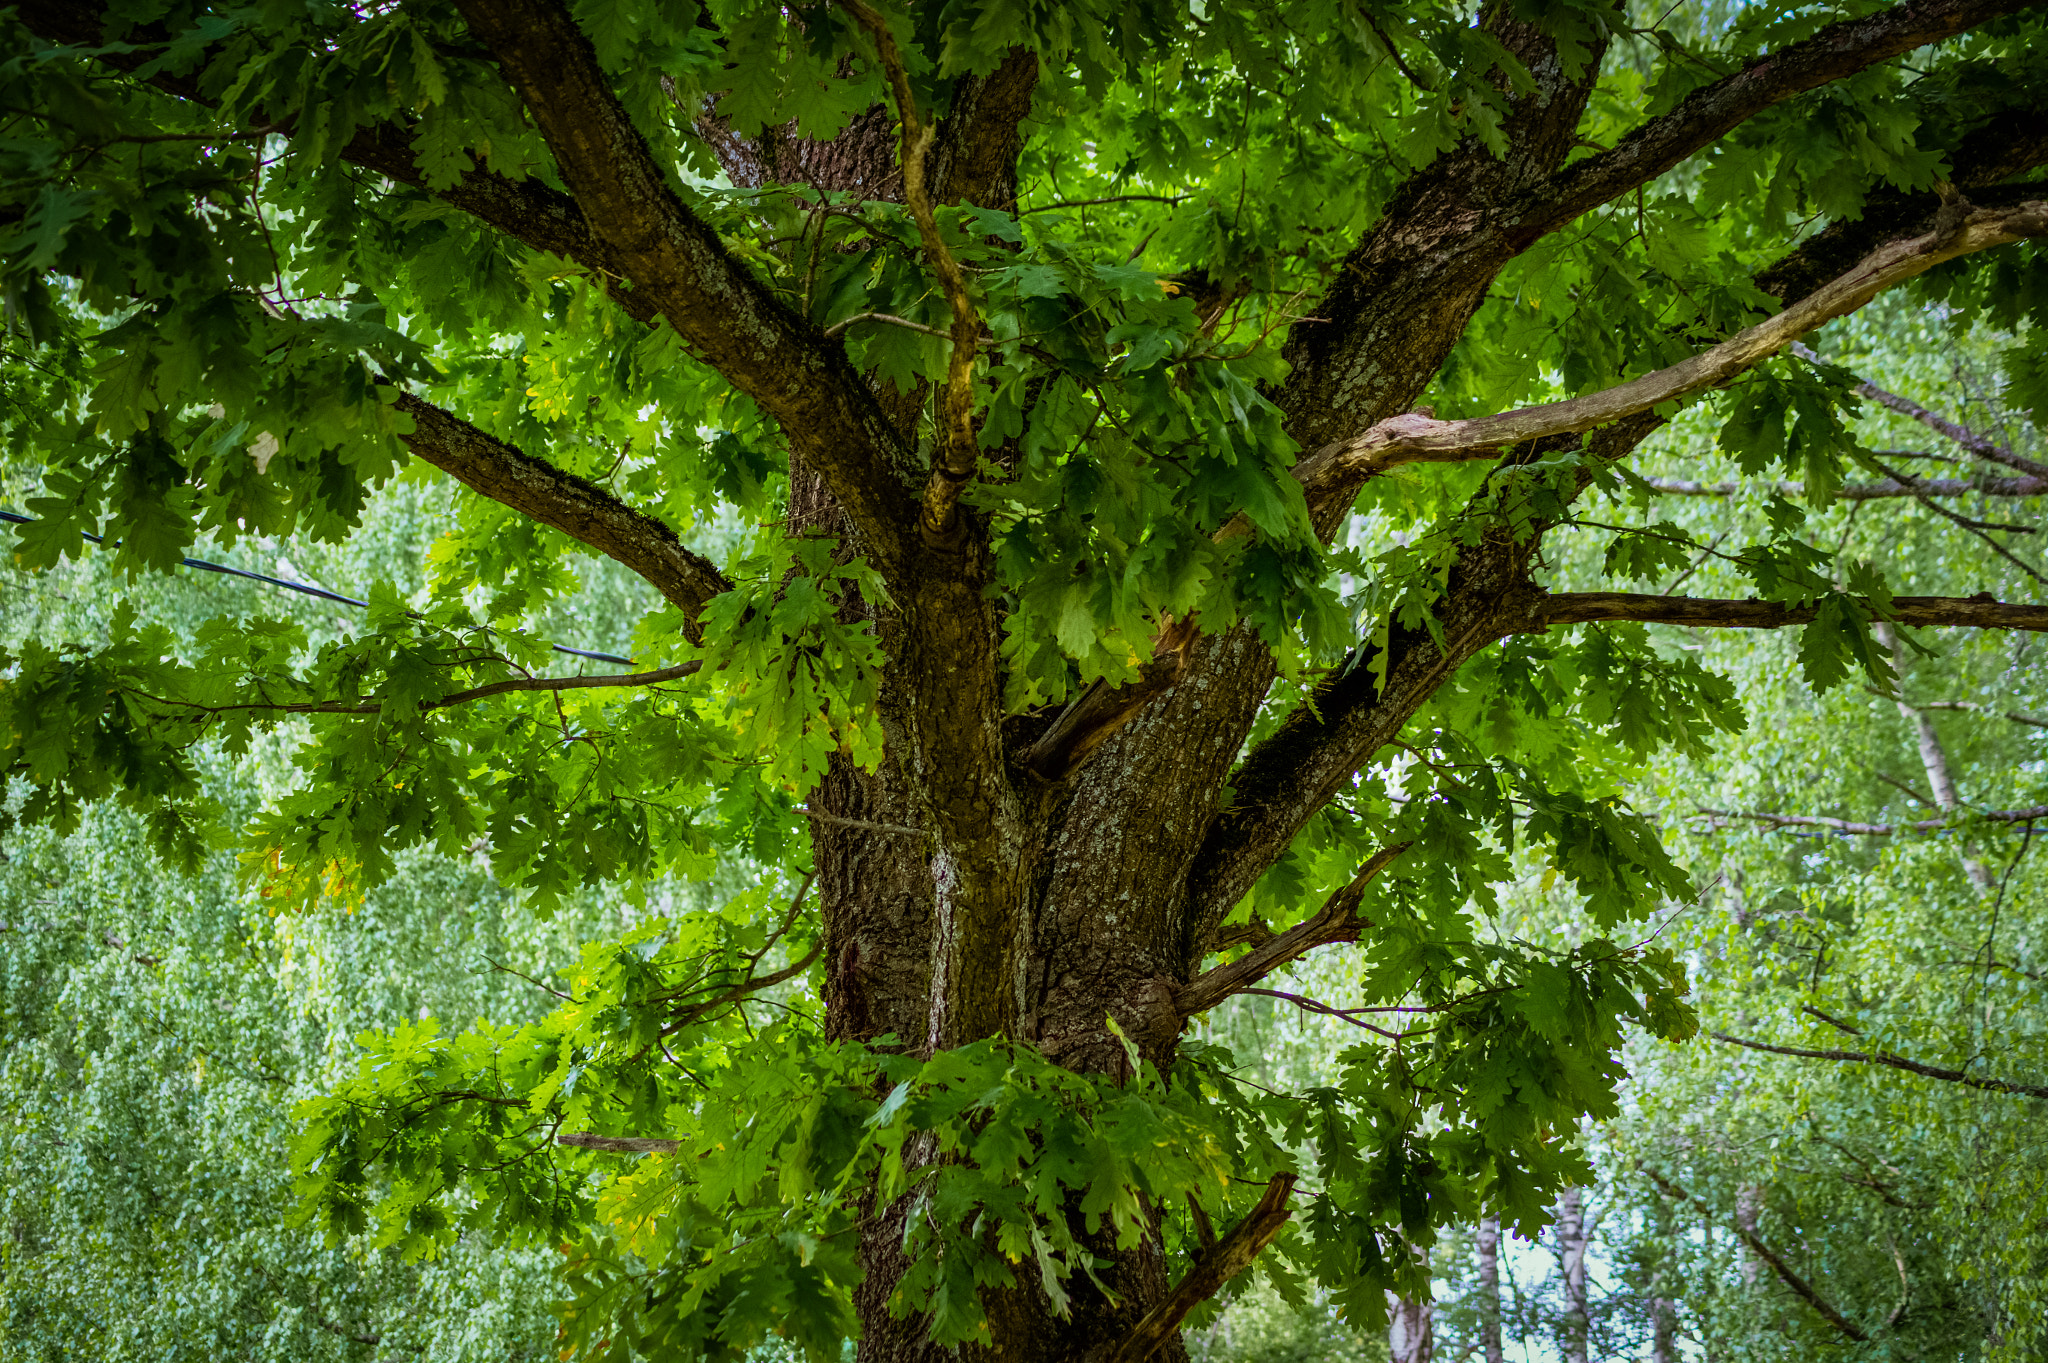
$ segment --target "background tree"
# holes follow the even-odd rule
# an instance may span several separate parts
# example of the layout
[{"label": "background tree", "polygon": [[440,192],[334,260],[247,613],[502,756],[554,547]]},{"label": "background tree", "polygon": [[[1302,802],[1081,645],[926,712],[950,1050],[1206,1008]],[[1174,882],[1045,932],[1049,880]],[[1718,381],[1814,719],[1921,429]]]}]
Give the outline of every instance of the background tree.
[{"label": "background tree", "polygon": [[[284,727],[301,777],[246,825],[246,867],[279,908],[366,894],[407,846],[474,847],[543,914],[575,887],[706,873],[724,847],[774,869],[717,913],[658,916],[586,951],[557,1011],[524,1027],[407,1025],[373,1040],[359,1073],[300,1110],[299,1192],[322,1226],[431,1257],[471,1230],[572,1243],[568,1347],[729,1356],[774,1329],[815,1352],[912,1359],[962,1343],[1017,1359],[1169,1355],[1248,1265],[1291,1292],[1317,1282],[1356,1321],[1419,1291],[1437,1228],[1493,1210],[1528,1233],[1588,1167],[1564,1132],[1613,1113],[1625,1025],[1688,1036],[1678,961],[1622,925],[1697,890],[1621,793],[1652,755],[1742,727],[1733,687],[1641,626],[1800,628],[1798,664],[1810,686],[1897,680],[1874,625],[2048,628],[2048,608],[1973,594],[1896,595],[1883,565],[1813,543],[1805,520],[1840,499],[2035,493],[2048,469],[2009,450],[2003,484],[1944,486],[1888,465],[1845,425],[1856,377],[1789,346],[1901,284],[2022,333],[2006,367],[2023,405],[2039,394],[2037,234],[2039,22],[2012,0],[1659,17],[1600,6],[1333,9],[649,8],[523,0],[290,11],[29,4],[8,19],[7,309],[25,333],[9,456],[39,480],[18,553],[44,567],[107,532],[116,566],[139,576],[250,535],[345,539],[408,455],[472,491],[415,593],[370,588],[361,632],[320,644],[284,618],[220,618],[186,646],[123,610],[89,646],[21,645],[4,694],[11,820],[70,830],[95,799],[126,800],[163,854],[192,866],[234,819],[205,796],[194,763]],[[1187,1024],[1302,955],[1355,941],[1359,1030],[1331,1085],[1278,1095],[1251,1088]],[[1735,472],[1772,478],[1761,535],[1740,548],[1629,514],[1655,492],[1631,451],[1671,418],[1716,423]],[[648,584],[626,673],[552,673],[545,612],[594,553]],[[1577,892],[1583,930],[1562,950],[1477,935],[1518,850]],[[1703,548],[1732,565],[1748,600],[1614,592],[1685,568]],[[1564,548],[1590,529],[1608,548],[1574,580]],[[822,1017],[773,993],[817,970]],[[702,526],[747,528],[715,562]]]}]

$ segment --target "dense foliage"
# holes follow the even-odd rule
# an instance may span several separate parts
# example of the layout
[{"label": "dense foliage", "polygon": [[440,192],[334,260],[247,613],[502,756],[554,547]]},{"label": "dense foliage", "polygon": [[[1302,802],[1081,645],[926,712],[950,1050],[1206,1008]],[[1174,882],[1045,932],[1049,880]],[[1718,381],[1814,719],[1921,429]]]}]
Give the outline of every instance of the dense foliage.
[{"label": "dense foliage", "polygon": [[[1749,836],[1718,866],[1693,864],[1683,788],[1832,796],[1784,715],[1933,675],[1914,627],[2048,628],[2010,527],[1944,505],[2048,491],[2035,438],[1966,436],[1939,480],[1901,470],[1899,407],[1859,388],[1861,358],[1913,354],[1834,321],[1897,287],[1912,325],[1998,355],[2005,417],[2043,403],[2042,21],[2018,0],[1799,7],[1432,6],[649,6],[540,0],[231,6],[25,0],[0,16],[4,466],[25,590],[89,583],[87,606],[19,619],[0,656],[0,819],[25,946],[8,958],[17,1151],[71,1141],[90,1211],[69,1211],[55,1177],[24,1185],[12,1260],[37,1284],[67,1224],[122,1257],[236,1247],[235,1300],[180,1308],[346,1345],[355,1303],[494,1301],[518,1346],[595,1357],[736,1357],[763,1346],[906,1360],[969,1344],[1018,1360],[1169,1355],[1250,1283],[1372,1329],[1392,1294],[1426,1294],[1439,1235],[1488,1214],[1533,1237],[1560,1190],[1592,1180],[1587,1120],[1654,1145],[1688,1112],[1717,1122],[1653,1177],[1643,1273],[1683,1273],[1671,1219],[1733,1196],[1813,1217],[1744,1140],[1806,1103],[1888,1094],[1874,1068],[1733,1101],[1649,1044],[1693,1038],[1687,960],[1748,1031],[1833,1026],[1867,1052],[1976,1060],[2002,1028],[2031,1056],[2032,937],[1975,936],[1988,881],[2040,818],[2013,747],[1985,748],[1996,797],[1928,793],[1928,838],[1844,865]],[[1297,1006],[1354,1025],[1308,1074],[1262,1085],[1203,1017],[1301,961],[1331,987]],[[128,1347],[100,1316],[159,1271],[133,1260],[98,1288],[9,1297],[51,1351]],[[1969,1094],[1929,1100],[1924,1151],[2005,1150],[1956,1197],[1985,1197],[2027,1147]],[[301,576],[279,553],[346,572],[343,614],[251,587],[191,596],[188,555]],[[2017,1288],[1989,1305],[1894,1250],[1915,1330],[1975,1309],[2001,1348],[2027,1346]],[[49,1101],[104,1055],[123,1084],[177,1060],[99,1126]],[[386,933],[373,1004],[322,978],[362,932]],[[265,1172],[216,1183],[263,1226],[235,1239],[202,1166],[231,1149]],[[558,1259],[562,1336],[535,1345],[532,1280]],[[1969,895],[1889,890],[1964,847]],[[1677,630],[1790,627],[1774,644],[1704,648]],[[2026,1239],[1967,1271],[2018,1283],[2036,1266]],[[1741,932],[1662,922],[1736,895]],[[404,1348],[488,1352],[497,1326],[422,1337]],[[192,1208],[116,1208],[107,1181],[130,1166],[136,1192]],[[511,953],[552,1002],[467,954]],[[70,906],[103,895],[144,916],[127,925]],[[1665,1085],[1622,1104],[1630,1055]],[[2015,914],[2030,881],[2007,874],[1989,915]],[[1532,894],[1544,931],[1498,930]]]}]

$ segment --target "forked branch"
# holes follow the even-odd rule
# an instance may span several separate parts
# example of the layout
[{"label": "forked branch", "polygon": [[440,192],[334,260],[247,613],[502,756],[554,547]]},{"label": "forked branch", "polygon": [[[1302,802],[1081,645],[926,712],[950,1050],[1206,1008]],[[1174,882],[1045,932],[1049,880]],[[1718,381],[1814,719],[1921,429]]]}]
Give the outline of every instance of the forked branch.
[{"label": "forked branch", "polygon": [[674,1153],[680,1146],[680,1142],[674,1139],[639,1137],[612,1137],[583,1132],[558,1134],[555,1142],[560,1145],[602,1153],[621,1154]]},{"label": "forked branch", "polygon": [[1289,1201],[1298,1177],[1292,1173],[1275,1174],[1250,1214],[1215,1244],[1203,1250],[1185,1278],[1148,1312],[1107,1358],[1104,1363],[1140,1363],[1174,1338],[1186,1316],[1252,1263],[1292,1217]]},{"label": "forked branch", "polygon": [[863,539],[863,547],[885,572],[905,562],[915,511],[903,480],[913,456],[840,346],[828,344],[727,249],[716,231],[687,205],[617,94],[589,39],[560,0],[458,0],[457,7],[475,37],[486,46],[538,126],[576,203],[648,314],[667,320],[700,357],[776,419],[798,457],[823,476]]},{"label": "forked branch", "polygon": [[[1942,417],[1909,399],[1881,388],[1866,380],[1859,380],[1855,392],[1942,435],[1983,460],[2011,467],[2035,480],[2048,478],[2048,465],[2027,458],[1957,423]],[[1819,362],[1822,358],[1805,345],[1796,343],[1791,349],[1804,359]]]}]

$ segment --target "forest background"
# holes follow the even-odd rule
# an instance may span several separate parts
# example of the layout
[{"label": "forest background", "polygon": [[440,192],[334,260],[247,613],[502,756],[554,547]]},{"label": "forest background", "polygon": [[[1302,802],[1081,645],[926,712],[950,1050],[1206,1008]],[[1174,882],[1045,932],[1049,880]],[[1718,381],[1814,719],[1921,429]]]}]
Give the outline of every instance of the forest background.
[{"label": "forest background", "polygon": [[[1705,684],[1699,714],[1606,717],[1581,763],[1643,816],[1693,890],[1640,904],[1640,942],[1685,966],[1702,1029],[1689,1041],[1629,1034],[1619,1115],[1578,1131],[1594,1178],[1571,1191],[1537,1239],[1502,1246],[1479,1224],[1450,1224],[1429,1251],[1430,1299],[1397,1309],[1392,1341],[1328,1292],[1261,1270],[1235,1283],[1189,1350],[1200,1359],[2040,1357],[2048,1317],[2048,1090],[2039,856],[2048,726],[2038,635],[1865,629],[1845,609],[1811,631],[1589,630],[1587,640],[1627,640],[1637,672],[1695,677],[1697,663],[1731,682],[1747,720]],[[804,809],[734,819],[623,893],[504,844],[395,850],[360,889],[339,875],[283,893],[247,850],[188,835],[171,809],[93,803],[70,831],[11,825],[0,845],[0,1328],[9,1358],[468,1358],[559,1356],[564,1246],[443,1219],[385,1227],[387,1241],[324,1233],[290,1150],[336,1092],[362,1082],[364,1049],[433,1021],[506,1028],[544,1019],[588,984],[578,953],[592,940],[631,940],[644,926],[741,930],[810,885],[791,832]],[[1797,531],[1830,609],[1890,592],[2037,601],[2043,584],[2030,512],[2041,490],[2039,322],[2048,300],[2031,246],[2018,269],[1904,290],[1806,339],[1813,349],[1727,403],[1716,397],[1670,416],[1631,458],[1650,478],[1551,538],[1542,567],[1559,583],[1621,575],[1704,598],[1757,587],[1759,558]],[[573,557],[475,511],[475,502],[418,464],[377,485],[341,533],[202,535],[131,526],[118,556],[78,543],[68,516],[97,518],[91,489],[39,461],[54,424],[89,382],[77,346],[39,349],[53,318],[105,320],[60,287],[21,291],[50,261],[10,274],[0,505],[42,513],[18,540],[0,630],[9,658],[61,671],[38,646],[118,651],[144,631],[168,656],[218,647],[222,624],[283,615],[305,633],[295,648],[369,655],[495,572],[497,629],[543,657],[547,642],[641,657],[661,606],[650,585],[600,557]],[[1248,1087],[1316,1098],[1355,1042],[1356,1025],[1318,1002],[1359,986],[1359,962],[1339,952],[1287,965],[1190,1022],[1189,1046],[1231,1057]],[[1589,944],[1563,856],[1474,840],[1489,879],[1460,910],[1506,959],[1566,959]],[[302,719],[246,733],[241,748],[196,742],[192,807],[289,845],[307,778]],[[1369,624],[1386,583],[1360,584],[1368,561],[1348,550],[1413,548],[1410,529],[1477,486],[1476,470],[1417,471],[1347,523],[1325,568],[1346,620]],[[1600,221],[1616,260],[1660,284],[1709,291],[1691,251],[1732,237],[1690,207],[1700,181],[1681,175]],[[718,430],[696,489],[691,546],[731,565],[759,547],[761,522],[737,510],[780,510],[773,458]],[[1599,349],[1599,324],[1565,333],[1564,368],[1449,368],[1443,391],[1566,392],[1644,365],[1674,343],[1662,320],[1617,321],[1634,346]],[[1787,155],[1787,202],[1857,200],[1882,173],[1933,193],[1903,133],[1861,143],[1854,193]],[[595,475],[611,429],[580,430],[568,405],[587,373],[499,418],[528,434],[552,430]],[[355,301],[286,298],[280,273],[268,320],[338,337],[341,354],[385,323]],[[1731,21],[1711,6],[1615,57],[1629,89]],[[1427,744],[1390,760],[1440,777],[1431,800],[1455,804],[1473,769],[1529,757],[1503,739],[1501,753]],[[1114,630],[1011,656],[1029,685],[1065,688]],[[1799,418],[1777,462],[1748,458],[1755,392],[1799,393]],[[602,309],[567,275],[531,270],[517,282],[572,334]],[[1109,236],[1222,211],[1135,199],[1080,220]],[[163,549],[365,598],[368,608],[179,567]],[[829,1002],[818,979],[798,973],[756,993],[766,1016],[813,1018]],[[1234,362],[1263,383],[1279,372],[1258,349],[1289,315],[1232,315],[1252,339]],[[1496,297],[1481,326],[1537,333],[1538,299]],[[2016,116],[2026,111],[2027,50],[1991,48]],[[11,248],[18,258],[54,256],[69,225],[45,215]],[[1690,324],[1703,334],[1754,311],[1757,298],[1719,295]],[[42,768],[24,761],[7,812],[34,822]],[[330,470],[292,452],[308,507],[332,495]],[[1203,280],[1128,270],[1121,286],[1174,294]],[[510,342],[482,335],[464,383],[505,357]],[[280,445],[222,443],[261,478]],[[1290,862],[1257,902],[1269,911],[1304,871]],[[1152,328],[1161,346],[1192,344],[1185,318]],[[199,401],[175,413],[194,425],[226,419]],[[1896,69],[1852,97],[1882,106]],[[644,1152],[592,1146],[604,1169]],[[888,363],[944,368],[936,348]],[[900,213],[889,252],[917,249]],[[788,731],[794,754],[819,737],[805,722]],[[1880,468],[1880,458],[1936,474],[1940,483]],[[860,339],[888,354],[889,320]],[[1244,289],[1278,309],[1273,279]]]},{"label": "forest background", "polygon": [[[2019,1077],[2048,1075],[2048,898],[2029,827],[1974,850],[1995,888],[1975,887],[1952,837],[1866,834],[1703,814],[1702,810],[1779,812],[1884,826],[1930,814],[1917,718],[1862,689],[1816,698],[1796,674],[1794,638],[1692,632],[1677,638],[1735,677],[1755,708],[1752,733],[1703,761],[1659,762],[1634,793],[1706,888],[1660,925],[1693,974],[1705,1029],[1691,1044],[1634,1043],[1624,1118],[1589,1132],[1600,1181],[1582,1192],[1591,1271],[1575,1294],[1557,1235],[1506,1249],[1492,1291],[1482,1284],[1475,1226],[1449,1239],[1434,1262],[1437,1357],[1483,1357],[1486,1318],[1497,1311],[1509,1358],[1567,1357],[1576,1331],[1591,1358],[1799,1359],[1852,1344],[1737,1237],[1750,1229],[1829,1307],[1886,1330],[1876,1357],[2036,1357],[2048,1275],[2048,1143],[2035,1100],[1867,1065],[1775,1056],[1713,1040],[1714,1032],[1836,1050],[1873,1048],[1815,1023],[1811,1010],[1859,1013],[1886,1044],[1935,1065]],[[557,1255],[470,1239],[431,1265],[323,1241],[293,1221],[290,1108],[354,1068],[356,1035],[422,1017],[537,1018],[578,945],[655,912],[711,912],[764,873],[737,857],[708,880],[664,884],[643,909],[580,893],[540,921],[475,858],[408,852],[400,875],[353,908],[280,916],[241,884],[229,853],[186,876],[155,862],[135,816],[106,807],[71,837],[17,837],[0,868],[0,967],[5,980],[0,1315],[9,1359],[520,1359],[552,1356]],[[1912,664],[1907,694],[1927,703],[1956,786],[1980,805],[2027,804],[2044,786],[2048,669],[2032,634],[1972,638]],[[1958,338],[1922,307],[1888,304],[1839,339],[1841,361],[2037,458],[2048,454],[2037,428],[2000,402],[1989,335]],[[413,481],[384,492],[347,546],[245,546],[222,561],[343,591],[379,579],[413,592],[450,514],[448,490]],[[1347,1327],[1324,1302],[1289,1303],[1265,1288],[1236,1302],[1192,1344],[1198,1359],[1322,1363],[1384,1355],[1388,1339]],[[1930,508],[1904,499],[1839,507],[1827,533],[1912,555],[1934,587],[2023,590],[2027,572]],[[1314,1086],[1346,1029],[1271,998],[1245,998],[1209,1020],[1263,1082]],[[104,630],[113,581],[100,558],[7,577],[4,643]],[[550,636],[601,649],[636,619],[644,587],[598,563],[545,623]],[[153,583],[148,618],[185,631],[224,608],[276,611],[275,588],[188,570]],[[246,759],[210,763],[208,785],[238,815],[255,810],[289,779],[285,739]],[[1506,890],[1500,931],[1569,942],[1576,922],[1534,866]],[[1878,409],[1860,431],[1872,445],[1940,444],[1910,421]],[[352,608],[302,599],[284,605],[320,637],[352,628]],[[1312,996],[1337,980],[1300,966],[1283,988]],[[1660,436],[1678,465],[1695,433]],[[1680,1182],[1690,1201],[1647,1177],[1646,1167]],[[1736,495],[1746,517],[1762,516],[1754,491]],[[1659,506],[1682,522],[1699,498]]]}]

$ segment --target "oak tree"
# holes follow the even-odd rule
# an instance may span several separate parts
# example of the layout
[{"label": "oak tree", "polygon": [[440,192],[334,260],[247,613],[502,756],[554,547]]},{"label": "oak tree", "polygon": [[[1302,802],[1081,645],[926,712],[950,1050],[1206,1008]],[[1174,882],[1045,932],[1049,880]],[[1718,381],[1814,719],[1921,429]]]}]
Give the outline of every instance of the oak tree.
[{"label": "oak tree", "polygon": [[[452,478],[470,491],[417,597],[368,585],[360,631],[314,648],[288,614],[217,619],[188,648],[120,613],[104,640],[32,642],[4,662],[6,820],[71,828],[90,801],[126,801],[174,861],[238,836],[251,880],[280,912],[359,895],[415,843],[479,855],[539,913],[579,883],[637,897],[740,856],[758,881],[717,913],[664,915],[587,950],[544,1023],[372,1035],[357,1076],[300,1112],[304,1213],[328,1231],[429,1256],[467,1230],[563,1246],[565,1347],[597,1357],[736,1357],[772,1331],[821,1356],[1113,1360],[1168,1355],[1250,1266],[1292,1294],[1319,1283],[1361,1321],[1418,1288],[1435,1231],[1491,1213],[1528,1231],[1587,1169],[1570,1133],[1613,1110],[1625,1028],[1689,1037],[1682,968],[1631,923],[1695,890],[1618,789],[1652,750],[1697,752],[1744,725],[1735,689],[1646,626],[1798,630],[1809,683],[1893,684],[1886,628],[2048,629],[2048,605],[1894,593],[1911,565],[1845,561],[1802,531],[1834,499],[2039,494],[2048,467],[1990,445],[1996,477],[1925,480],[1851,434],[1859,380],[1798,343],[1896,286],[2014,330],[2013,393],[2046,399],[2042,22],[2025,0],[1683,9],[1568,3],[918,5],[395,0],[377,5],[21,0],[0,19],[8,461],[37,480],[15,551],[29,567],[101,551],[141,590],[194,552],[360,534],[366,493],[396,477]],[[1322,1088],[1260,1091],[1190,1024],[1311,952],[1353,952],[1357,1005],[1281,995],[1357,1024]],[[1701,433],[1768,500],[1770,537],[1728,546],[1638,514],[1660,486],[1638,451],[1667,422]],[[282,727],[299,738],[298,783],[240,831],[205,799],[193,755]],[[1583,900],[1584,936],[1562,953],[1474,932],[1513,858],[1535,856]],[[598,555],[648,586],[633,640],[582,662],[541,627]],[[1632,591],[1716,553],[1754,584],[1743,601]],[[1607,536],[1601,572],[1565,581],[1545,543]]]}]

